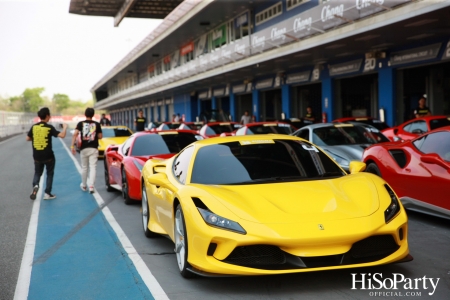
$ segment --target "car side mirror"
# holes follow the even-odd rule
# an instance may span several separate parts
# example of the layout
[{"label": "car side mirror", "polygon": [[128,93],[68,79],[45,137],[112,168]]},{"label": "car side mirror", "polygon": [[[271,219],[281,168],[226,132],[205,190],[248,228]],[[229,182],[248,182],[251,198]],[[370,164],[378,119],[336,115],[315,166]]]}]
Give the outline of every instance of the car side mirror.
[{"label": "car side mirror", "polygon": [[426,154],[421,156],[420,158],[421,162],[438,165],[450,172],[450,164],[445,163],[436,153],[429,153],[431,154]]},{"label": "car side mirror", "polygon": [[349,165],[349,168],[350,174],[356,174],[362,172],[366,169],[366,164],[364,162],[356,161],[351,161]]},{"label": "car side mirror", "polygon": [[153,174],[147,177],[146,181],[150,184],[154,185],[158,187],[162,187],[171,189],[172,185],[169,181],[166,174],[164,173],[156,173],[158,174]]}]

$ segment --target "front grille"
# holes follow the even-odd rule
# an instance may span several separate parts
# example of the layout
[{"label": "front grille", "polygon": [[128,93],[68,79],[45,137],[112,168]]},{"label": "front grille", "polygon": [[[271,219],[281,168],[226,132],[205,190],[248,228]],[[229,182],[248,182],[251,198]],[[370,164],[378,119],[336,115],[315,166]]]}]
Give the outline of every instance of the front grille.
[{"label": "front grille", "polygon": [[282,270],[306,268],[314,268],[356,264],[371,262],[379,260],[384,258],[398,250],[399,247],[391,235],[380,235],[378,236],[372,236],[357,242],[353,244],[351,248],[347,253],[335,255],[308,257],[295,256],[283,251],[276,246],[270,245],[262,245],[240,246],[235,248],[223,262],[235,265],[252,268],[272,270]]},{"label": "front grille", "polygon": [[393,235],[380,235],[378,236],[372,236],[370,237],[355,243],[352,247],[350,251],[351,257],[358,259],[362,258],[382,256],[385,257],[395,252],[399,247],[392,236]]},{"label": "front grille", "polygon": [[275,265],[284,264],[286,261],[285,253],[279,248],[275,246],[269,245],[253,245],[249,246],[244,246],[236,247],[228,257],[224,261],[224,262],[236,265],[247,266],[252,266],[256,267],[264,265]]}]

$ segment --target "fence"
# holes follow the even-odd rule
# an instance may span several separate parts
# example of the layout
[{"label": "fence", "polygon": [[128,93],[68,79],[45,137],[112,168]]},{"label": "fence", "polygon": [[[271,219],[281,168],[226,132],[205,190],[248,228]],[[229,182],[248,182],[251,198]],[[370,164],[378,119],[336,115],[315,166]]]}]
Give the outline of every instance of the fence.
[{"label": "fence", "polygon": [[0,138],[15,134],[22,133],[28,131],[30,127],[33,123],[33,119],[36,115],[36,113],[28,113],[14,112],[0,111]]}]

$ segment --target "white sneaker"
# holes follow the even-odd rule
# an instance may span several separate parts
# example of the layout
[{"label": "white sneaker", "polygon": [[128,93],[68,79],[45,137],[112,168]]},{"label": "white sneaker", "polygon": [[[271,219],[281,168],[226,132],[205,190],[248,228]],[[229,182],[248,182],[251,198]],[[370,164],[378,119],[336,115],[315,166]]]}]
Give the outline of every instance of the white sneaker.
[{"label": "white sneaker", "polygon": [[94,193],[94,188],[95,187],[91,186],[89,187],[89,191],[91,194]]},{"label": "white sneaker", "polygon": [[80,182],[80,187],[82,191],[86,192],[87,191],[87,187],[85,186],[81,183]]},{"label": "white sneaker", "polygon": [[46,192],[43,199],[46,200],[55,199],[56,197],[57,196],[50,193],[49,194],[47,193]]}]

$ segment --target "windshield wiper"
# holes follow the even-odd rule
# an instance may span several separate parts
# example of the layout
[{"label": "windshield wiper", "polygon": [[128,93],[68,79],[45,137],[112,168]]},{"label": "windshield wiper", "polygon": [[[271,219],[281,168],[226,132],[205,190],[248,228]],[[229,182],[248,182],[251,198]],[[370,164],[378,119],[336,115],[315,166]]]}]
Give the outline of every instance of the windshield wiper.
[{"label": "windshield wiper", "polygon": [[326,172],[322,174],[321,174],[318,176],[316,176],[320,178],[327,177],[343,176],[345,175],[341,172],[335,171],[333,172]]},{"label": "windshield wiper", "polygon": [[308,179],[302,176],[279,176],[277,177],[271,177],[255,179],[241,182],[233,183],[231,184],[235,185],[248,184],[255,183],[274,182],[285,181],[289,181],[293,179]]}]

